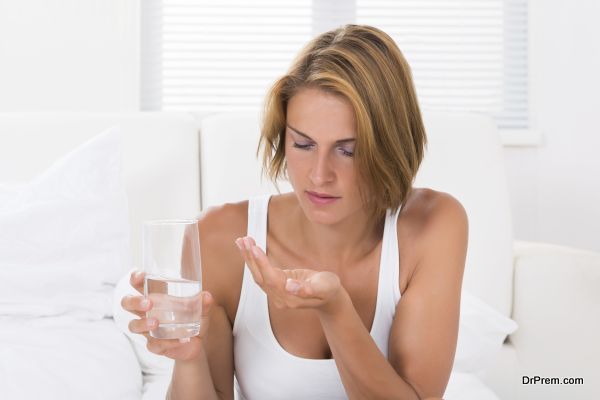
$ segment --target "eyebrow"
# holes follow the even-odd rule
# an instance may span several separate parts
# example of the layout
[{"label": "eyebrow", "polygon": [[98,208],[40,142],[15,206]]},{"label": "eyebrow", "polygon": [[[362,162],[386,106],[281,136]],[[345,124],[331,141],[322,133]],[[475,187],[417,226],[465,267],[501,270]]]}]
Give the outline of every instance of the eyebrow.
[{"label": "eyebrow", "polygon": [[[286,122],[286,126],[299,135],[314,142],[315,140],[313,139],[308,135],[304,133],[299,131],[288,124]],[[348,138],[344,139],[336,140],[335,144],[336,143],[342,143],[353,142],[357,139],[353,138]]]}]

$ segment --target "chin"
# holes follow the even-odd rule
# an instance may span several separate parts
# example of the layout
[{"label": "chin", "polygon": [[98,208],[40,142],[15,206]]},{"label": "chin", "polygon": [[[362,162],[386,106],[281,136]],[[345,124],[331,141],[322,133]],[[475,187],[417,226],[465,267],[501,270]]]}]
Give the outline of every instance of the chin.
[{"label": "chin", "polygon": [[337,214],[330,212],[309,210],[304,213],[311,222],[323,225],[333,225],[340,222],[340,218]]},{"label": "chin", "polygon": [[299,200],[300,205],[305,215],[311,222],[324,225],[333,225],[337,223],[342,219],[341,212],[341,208],[339,204],[335,204],[326,207],[314,205],[310,200],[305,198]]}]

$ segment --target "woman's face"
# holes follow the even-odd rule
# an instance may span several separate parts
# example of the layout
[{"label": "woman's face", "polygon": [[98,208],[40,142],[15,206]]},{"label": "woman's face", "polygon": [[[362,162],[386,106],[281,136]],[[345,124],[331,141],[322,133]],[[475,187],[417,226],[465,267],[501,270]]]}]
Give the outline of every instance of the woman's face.
[{"label": "woman's face", "polygon": [[334,224],[363,209],[363,205],[358,188],[358,182],[354,156],[356,137],[356,125],[354,112],[349,102],[342,97],[313,88],[305,88],[297,92],[288,102],[287,113],[285,148],[288,176],[304,213],[313,222],[324,224]]}]

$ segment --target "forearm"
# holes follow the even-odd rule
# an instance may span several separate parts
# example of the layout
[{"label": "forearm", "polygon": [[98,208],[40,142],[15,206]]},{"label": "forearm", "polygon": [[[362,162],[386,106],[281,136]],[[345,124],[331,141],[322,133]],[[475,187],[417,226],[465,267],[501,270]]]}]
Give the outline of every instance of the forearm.
[{"label": "forearm", "polygon": [[366,398],[373,399],[390,399],[419,400],[415,391],[396,371],[381,352],[365,327],[353,306],[350,297],[344,289],[340,289],[340,294],[327,308],[319,311],[319,317],[345,388],[350,399]]},{"label": "forearm", "polygon": [[207,356],[203,348],[197,359],[192,361],[176,361],[174,367],[170,386],[167,395],[167,400],[219,400],[220,398],[215,389],[210,372]]}]

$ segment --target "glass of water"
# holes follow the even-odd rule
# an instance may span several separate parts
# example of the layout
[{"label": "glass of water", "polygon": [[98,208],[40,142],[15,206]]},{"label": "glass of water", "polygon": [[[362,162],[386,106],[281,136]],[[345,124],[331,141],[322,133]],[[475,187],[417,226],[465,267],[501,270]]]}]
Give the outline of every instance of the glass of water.
[{"label": "glass of water", "polygon": [[143,229],[143,268],[145,272],[144,295],[152,301],[152,309],[146,313],[146,318],[157,318],[159,326],[149,332],[153,338],[169,339],[180,339],[195,336],[199,333],[202,310],[201,292],[202,288],[202,281],[199,238],[197,220],[165,220],[145,221]]}]

